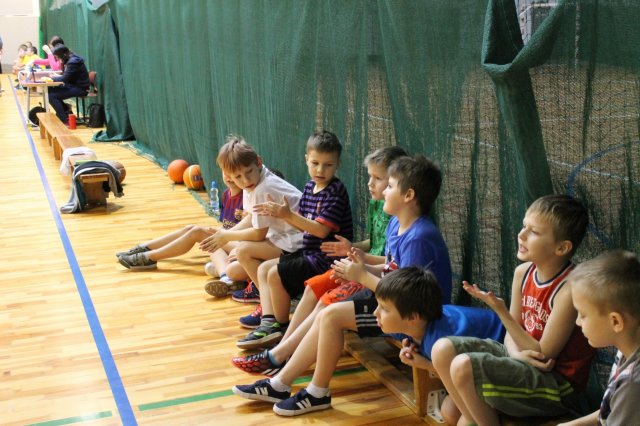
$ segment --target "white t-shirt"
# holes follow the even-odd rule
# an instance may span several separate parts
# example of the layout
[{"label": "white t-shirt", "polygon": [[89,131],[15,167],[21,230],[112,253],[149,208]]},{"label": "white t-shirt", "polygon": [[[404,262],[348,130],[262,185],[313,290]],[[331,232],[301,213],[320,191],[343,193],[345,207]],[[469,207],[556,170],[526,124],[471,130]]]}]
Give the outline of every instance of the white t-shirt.
[{"label": "white t-shirt", "polygon": [[[281,203],[283,196],[287,197],[291,211],[298,211],[299,207],[299,203],[302,193],[294,186],[270,172],[267,168],[263,166],[260,174],[260,178],[258,183],[253,191],[243,191],[243,209],[249,212],[253,212],[253,206],[267,201],[267,194],[271,195],[272,199],[276,202]],[[270,227],[265,238],[283,251],[292,252],[299,250],[302,246],[303,236],[303,232],[296,228],[290,225],[285,220],[267,216],[262,216],[252,213],[252,226],[257,229]]]}]

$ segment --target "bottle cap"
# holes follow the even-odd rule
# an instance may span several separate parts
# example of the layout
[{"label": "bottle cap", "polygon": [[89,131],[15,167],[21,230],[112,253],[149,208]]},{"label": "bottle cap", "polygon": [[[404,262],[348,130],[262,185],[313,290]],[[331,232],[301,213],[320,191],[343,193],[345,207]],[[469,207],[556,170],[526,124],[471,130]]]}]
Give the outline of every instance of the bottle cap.
[{"label": "bottle cap", "polygon": [[212,180],[211,184],[211,188],[217,188],[217,184],[215,180]]}]

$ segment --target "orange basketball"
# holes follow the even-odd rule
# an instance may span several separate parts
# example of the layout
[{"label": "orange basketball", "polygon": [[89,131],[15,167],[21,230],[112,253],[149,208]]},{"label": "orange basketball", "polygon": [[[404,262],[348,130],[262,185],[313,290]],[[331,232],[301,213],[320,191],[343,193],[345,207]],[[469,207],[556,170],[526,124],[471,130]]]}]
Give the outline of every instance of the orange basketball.
[{"label": "orange basketball", "polygon": [[119,171],[119,182],[121,182],[125,179],[126,175],[126,170],[123,165],[119,162],[114,160],[105,160],[105,162],[106,162]]},{"label": "orange basketball", "polygon": [[201,174],[200,165],[191,165],[184,171],[183,178],[184,183],[186,187],[190,189],[199,190],[203,188],[203,180]]},{"label": "orange basketball", "polygon": [[168,176],[173,182],[178,183],[183,183],[183,175],[185,171],[190,165],[184,160],[180,159],[176,159],[170,163],[167,169]]}]

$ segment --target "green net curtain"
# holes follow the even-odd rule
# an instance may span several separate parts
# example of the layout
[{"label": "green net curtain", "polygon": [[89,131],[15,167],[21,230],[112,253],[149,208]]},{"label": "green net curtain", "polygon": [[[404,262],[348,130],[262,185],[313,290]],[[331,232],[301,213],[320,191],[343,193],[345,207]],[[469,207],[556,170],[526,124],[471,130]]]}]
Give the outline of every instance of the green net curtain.
[{"label": "green net curtain", "polygon": [[[554,3],[526,0],[352,0],[276,0],[202,1],[112,0],[96,10],[88,9],[85,1],[41,1],[43,33],[60,35],[101,74],[101,96],[110,119],[107,131],[95,138],[105,140],[133,138],[162,163],[178,157],[202,166],[205,182],[221,177],[214,160],[228,133],[243,135],[256,148],[268,166],[281,170],[299,188],[308,178],[304,160],[304,143],[313,129],[326,128],[337,133],[345,147],[339,174],[350,192],[359,231],[363,230],[368,194],[363,158],[374,149],[391,144],[401,145],[412,153],[423,153],[438,161],[445,174],[444,187],[433,214],[450,248],[456,280],[470,279],[508,298],[517,247],[516,237],[527,205],[537,197],[551,192],[570,193],[585,201],[592,215],[589,233],[576,258],[582,260],[613,246],[640,252],[640,32],[640,5],[634,0],[562,0]],[[541,9],[546,4],[546,17],[522,41],[523,23]],[[458,303],[468,302],[456,290]]]}]

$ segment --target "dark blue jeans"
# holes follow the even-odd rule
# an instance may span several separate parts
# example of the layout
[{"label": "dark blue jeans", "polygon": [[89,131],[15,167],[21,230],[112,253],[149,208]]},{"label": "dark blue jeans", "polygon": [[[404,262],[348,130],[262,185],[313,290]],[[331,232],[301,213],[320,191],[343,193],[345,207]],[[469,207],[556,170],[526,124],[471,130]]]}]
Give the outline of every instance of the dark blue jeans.
[{"label": "dark blue jeans", "polygon": [[86,95],[88,90],[72,86],[60,86],[56,87],[50,87],[48,91],[48,97],[49,103],[55,111],[58,118],[65,124],[68,122],[68,114],[63,104],[63,100],[85,95]]}]

